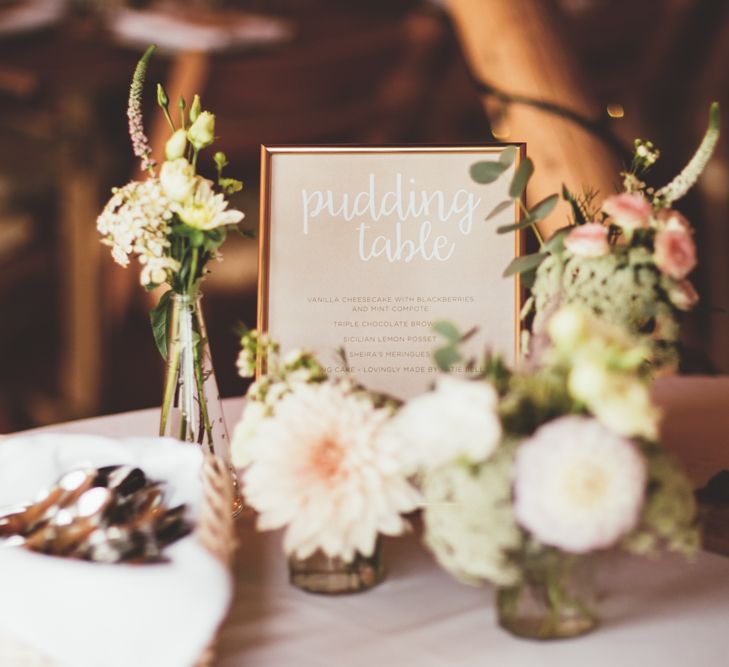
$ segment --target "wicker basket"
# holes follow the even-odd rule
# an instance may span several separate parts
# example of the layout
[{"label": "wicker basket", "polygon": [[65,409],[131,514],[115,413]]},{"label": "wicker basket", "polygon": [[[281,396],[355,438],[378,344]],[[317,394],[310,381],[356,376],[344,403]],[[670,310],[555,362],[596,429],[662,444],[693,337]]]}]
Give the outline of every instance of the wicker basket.
[{"label": "wicker basket", "polygon": [[[229,569],[235,548],[234,528],[231,510],[233,502],[233,486],[230,470],[219,458],[206,452],[202,471],[203,493],[203,503],[199,516],[195,534],[200,543]],[[0,664],[4,667],[57,667],[57,663],[29,645],[0,630]],[[198,660],[195,667],[209,667],[213,664],[217,639],[217,635],[212,638],[210,643]]]}]

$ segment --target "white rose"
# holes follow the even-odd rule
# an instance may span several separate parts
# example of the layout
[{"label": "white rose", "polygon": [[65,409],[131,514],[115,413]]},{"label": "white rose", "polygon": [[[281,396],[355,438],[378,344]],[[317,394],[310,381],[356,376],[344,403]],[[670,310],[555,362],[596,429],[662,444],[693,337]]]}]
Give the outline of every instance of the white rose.
[{"label": "white rose", "polygon": [[173,160],[164,162],[160,172],[160,181],[163,193],[170,199],[176,202],[182,202],[188,199],[192,194],[196,185],[196,180],[194,167],[184,158],[180,158]]},{"label": "white rose", "polygon": [[633,375],[613,372],[599,364],[585,360],[578,363],[569,374],[568,388],[573,397],[583,402],[599,421],[619,434],[628,437],[643,437],[650,440],[657,438],[658,432],[659,411],[652,403],[648,389],[644,383]]},{"label": "white rose", "polygon": [[435,389],[411,400],[400,410],[386,430],[386,437],[404,443],[404,450],[412,467],[424,466],[434,468],[462,457],[476,463],[488,459],[498,446],[502,433],[501,423],[497,414],[498,396],[492,385],[482,381],[471,381],[448,376],[440,376],[437,381]]},{"label": "white rose", "polygon": [[552,341],[561,348],[571,348],[578,344],[585,336],[587,332],[588,324],[584,312],[577,307],[567,306],[557,311],[550,319],[547,326],[547,330]]},{"label": "white rose", "polygon": [[187,131],[187,136],[191,144],[198,150],[207,147],[213,143],[215,136],[215,115],[207,111],[202,111]]},{"label": "white rose", "polygon": [[167,161],[172,161],[183,157],[184,156],[187,143],[187,137],[184,129],[179,129],[172,134],[172,135],[165,145],[165,156]]}]

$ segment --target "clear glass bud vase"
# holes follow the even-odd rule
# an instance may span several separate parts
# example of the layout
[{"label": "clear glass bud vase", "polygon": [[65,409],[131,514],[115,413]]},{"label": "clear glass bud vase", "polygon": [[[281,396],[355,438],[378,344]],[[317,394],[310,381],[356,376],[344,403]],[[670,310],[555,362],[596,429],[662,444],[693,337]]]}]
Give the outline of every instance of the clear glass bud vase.
[{"label": "clear glass bud vase", "polygon": [[[182,441],[194,443],[201,445],[230,465],[230,443],[211,357],[208,337],[201,306],[201,294],[175,294],[170,298],[167,319],[167,360],[159,432],[161,436],[170,436]],[[242,505],[236,487],[233,514],[239,513]]]}]

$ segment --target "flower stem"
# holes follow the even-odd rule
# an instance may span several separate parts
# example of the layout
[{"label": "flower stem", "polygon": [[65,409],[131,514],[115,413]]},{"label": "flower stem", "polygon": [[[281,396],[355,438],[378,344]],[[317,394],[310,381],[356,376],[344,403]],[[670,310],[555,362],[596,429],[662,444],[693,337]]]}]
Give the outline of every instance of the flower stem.
[{"label": "flower stem", "polygon": [[167,107],[163,107],[163,112],[166,119],[172,131],[174,132],[176,128],[168,110]]},{"label": "flower stem", "polygon": [[179,342],[174,340],[174,333],[177,329],[178,325],[178,312],[174,305],[174,298],[170,303],[171,313],[167,325],[168,349],[168,360],[163,402],[161,410],[160,429],[160,436],[166,435],[167,425],[177,386],[177,378],[180,360],[180,349]]}]

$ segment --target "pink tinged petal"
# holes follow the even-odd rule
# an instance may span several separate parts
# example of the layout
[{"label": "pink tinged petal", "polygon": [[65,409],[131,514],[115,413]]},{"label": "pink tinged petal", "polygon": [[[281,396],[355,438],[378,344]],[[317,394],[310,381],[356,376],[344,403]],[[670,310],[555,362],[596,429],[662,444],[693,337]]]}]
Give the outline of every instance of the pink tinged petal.
[{"label": "pink tinged petal", "polygon": [[691,282],[687,280],[683,280],[672,287],[669,291],[669,297],[674,306],[680,310],[687,311],[693,308],[699,300],[699,296]]},{"label": "pink tinged petal", "polygon": [[585,223],[587,224],[577,226],[572,229],[565,239],[564,244],[565,248],[573,254],[578,256],[587,257],[595,257],[605,255],[610,252],[610,248],[608,240],[608,228],[603,225],[596,223]]},{"label": "pink tinged petal", "polygon": [[691,235],[683,231],[672,229],[666,229],[658,232],[655,237],[654,260],[658,268],[667,275],[676,280],[683,280],[695,267],[697,262],[695,245]]},{"label": "pink tinged petal", "polygon": [[652,208],[650,204],[642,195],[634,193],[623,193],[607,197],[603,202],[602,209],[612,220],[615,224],[625,229],[633,230],[640,228],[647,227],[652,213]]}]

